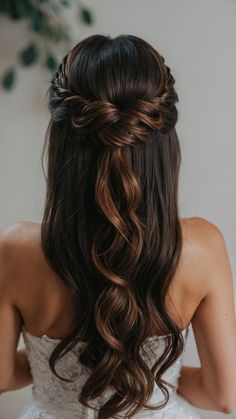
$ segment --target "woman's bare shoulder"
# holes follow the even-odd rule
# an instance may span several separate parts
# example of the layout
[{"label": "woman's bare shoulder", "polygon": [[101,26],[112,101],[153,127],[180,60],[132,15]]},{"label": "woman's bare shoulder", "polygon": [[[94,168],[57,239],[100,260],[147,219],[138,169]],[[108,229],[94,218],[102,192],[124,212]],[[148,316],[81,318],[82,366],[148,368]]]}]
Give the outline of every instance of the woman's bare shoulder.
[{"label": "woman's bare shoulder", "polygon": [[35,233],[40,230],[41,223],[38,223],[30,221],[17,221],[10,224],[7,224],[0,228],[0,237],[1,243],[3,243],[6,245],[16,245],[20,243],[23,244],[27,239],[31,238],[30,234]]},{"label": "woman's bare shoulder", "polygon": [[[27,221],[16,221],[16,222],[3,226],[0,230],[0,244],[1,248],[5,255],[12,258],[16,261],[18,259],[23,261],[22,257],[25,251],[28,256],[35,246],[40,243],[40,224],[35,222]],[[30,260],[28,257],[28,263]]]},{"label": "woman's bare shoulder", "polygon": [[213,253],[216,257],[217,252],[221,252],[225,244],[224,236],[221,230],[217,225],[210,221],[206,219],[199,217],[192,217],[190,218],[186,218],[181,220],[182,229],[183,235],[183,254],[193,258],[196,257],[196,258],[203,257],[202,262],[208,258]]},{"label": "woman's bare shoulder", "polygon": [[208,285],[206,279],[209,272],[213,269],[216,262],[225,254],[226,246],[224,236],[220,228],[212,222],[206,219],[199,217],[193,217],[187,218],[181,220],[183,235],[183,241],[182,264],[183,270],[185,273],[186,278],[192,278],[192,282],[188,279],[188,283],[194,284],[194,282],[197,278],[196,286],[202,286],[202,291],[205,292]]},{"label": "woman's bare shoulder", "polygon": [[11,282],[15,281],[18,288],[21,284],[21,278],[25,277],[26,270],[30,268],[40,256],[36,250],[40,242],[40,224],[29,221],[17,221],[13,223],[5,225],[0,229],[0,259],[1,271],[5,273],[4,278],[2,276],[2,281],[6,280],[10,288],[13,284]]},{"label": "woman's bare shoulder", "polygon": [[223,235],[220,229],[217,225],[210,221],[204,218],[198,217],[191,217],[189,218],[185,218],[181,219],[181,224],[183,229],[184,237],[187,241],[192,240],[196,242],[208,243],[208,241],[217,240],[222,239]]}]

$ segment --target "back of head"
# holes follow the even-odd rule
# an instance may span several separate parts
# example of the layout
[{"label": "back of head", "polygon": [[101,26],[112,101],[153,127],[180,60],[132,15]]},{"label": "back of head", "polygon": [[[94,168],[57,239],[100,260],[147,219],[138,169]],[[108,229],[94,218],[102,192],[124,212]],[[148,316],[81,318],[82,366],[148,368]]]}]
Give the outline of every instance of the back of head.
[{"label": "back of head", "polygon": [[[79,401],[85,405],[104,391],[108,385],[114,386],[115,394],[100,409],[98,418],[108,418],[125,408],[133,406],[130,415],[135,413],[145,405],[152,392],[155,380],[168,400],[168,390],[161,380],[161,376],[183,351],[183,339],[179,328],[169,316],[166,309],[165,297],[175,273],[181,255],[182,239],[177,200],[178,196],[178,178],[181,155],[176,129],[177,113],[176,104],[178,97],[174,87],[174,79],[162,56],[147,42],[133,35],[120,35],[113,39],[103,35],[92,35],[79,42],[65,57],[53,76],[49,90],[49,108],[51,112],[51,119],[48,127],[44,151],[47,146],[47,193],[41,232],[43,250],[49,263],[62,279],[73,294],[78,311],[77,321],[74,330],[53,353],[50,359],[51,368],[55,371],[55,362],[62,351],[69,350],[80,338],[88,343],[80,358],[81,362],[91,368],[91,375],[82,388]],[[151,334],[170,333],[170,341],[160,365],[156,363],[151,371],[140,356],[141,343]]]}]

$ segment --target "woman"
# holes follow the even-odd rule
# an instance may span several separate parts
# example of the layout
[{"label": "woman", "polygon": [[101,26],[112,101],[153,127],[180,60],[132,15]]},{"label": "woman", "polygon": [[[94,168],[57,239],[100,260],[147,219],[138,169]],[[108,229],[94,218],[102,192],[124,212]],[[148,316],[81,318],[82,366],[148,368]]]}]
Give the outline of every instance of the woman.
[{"label": "woman", "polygon": [[[43,155],[47,152],[47,193],[42,223],[20,222],[3,227],[0,234],[1,262],[0,345],[0,388],[3,392],[19,388],[33,383],[33,399],[22,412],[20,419],[130,418],[200,419],[196,408],[228,413],[236,407],[236,329],[232,273],[223,235],[216,225],[199,217],[180,219],[178,209],[178,178],[181,155],[176,129],[178,96],[174,88],[174,79],[162,56],[146,41],[131,35],[122,35],[112,39],[108,36],[94,35],[79,42],[64,59],[53,76],[49,90],[49,107],[51,114]],[[190,324],[192,325],[201,364],[200,368],[181,365]],[[17,342],[22,331],[26,347],[17,351]]]}]

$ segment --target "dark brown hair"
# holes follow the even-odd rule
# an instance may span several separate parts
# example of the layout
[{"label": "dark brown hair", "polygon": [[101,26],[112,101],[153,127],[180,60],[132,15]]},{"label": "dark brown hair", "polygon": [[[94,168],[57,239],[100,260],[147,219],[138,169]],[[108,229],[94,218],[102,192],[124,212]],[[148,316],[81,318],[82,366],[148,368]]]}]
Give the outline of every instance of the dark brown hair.
[{"label": "dark brown hair", "polygon": [[[178,191],[178,179],[181,156],[179,142],[175,127],[177,120],[175,81],[162,56],[148,43],[139,37],[131,35],[121,35],[114,38],[102,35],[92,35],[79,42],[65,57],[53,76],[48,91],[51,116],[45,139],[43,157],[47,147],[47,193],[41,231],[43,251],[48,262],[68,287],[74,298],[77,309],[77,315],[73,332],[59,343],[50,357],[50,365],[56,376],[55,364],[58,358],[70,350],[79,340],[88,343],[80,356],[80,362],[92,370],[78,397],[83,405],[91,407],[88,402],[97,397],[110,385],[114,390],[114,394],[99,410],[98,418],[109,418],[129,407],[129,417],[146,407],[156,382],[165,396],[165,401],[153,410],[165,406],[169,397],[167,385],[161,376],[175,361],[183,351],[184,343],[180,328],[167,313],[165,297],[176,272],[182,250],[182,235],[177,203]],[[162,355],[150,369],[139,351],[146,338],[159,333],[167,334],[165,349]]]}]

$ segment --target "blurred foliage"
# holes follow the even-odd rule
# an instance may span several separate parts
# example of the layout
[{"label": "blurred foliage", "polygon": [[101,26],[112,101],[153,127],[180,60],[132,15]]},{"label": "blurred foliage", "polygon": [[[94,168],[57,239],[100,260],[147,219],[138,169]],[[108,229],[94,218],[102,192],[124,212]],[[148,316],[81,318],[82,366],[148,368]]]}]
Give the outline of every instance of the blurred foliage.
[{"label": "blurred foliage", "polygon": [[28,44],[18,52],[17,60],[16,64],[9,67],[2,76],[1,81],[2,87],[6,90],[11,90],[15,83],[17,78],[17,64],[26,67],[32,66],[34,63],[41,62],[46,71],[53,72],[57,68],[62,56],[61,50],[65,52],[70,47],[71,43],[70,29],[63,14],[64,10],[76,4],[77,10],[77,17],[83,23],[91,26],[94,22],[94,17],[91,11],[77,0],[0,0],[0,14],[4,15],[14,21],[24,20],[28,21],[30,37]]}]

